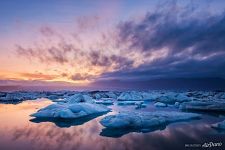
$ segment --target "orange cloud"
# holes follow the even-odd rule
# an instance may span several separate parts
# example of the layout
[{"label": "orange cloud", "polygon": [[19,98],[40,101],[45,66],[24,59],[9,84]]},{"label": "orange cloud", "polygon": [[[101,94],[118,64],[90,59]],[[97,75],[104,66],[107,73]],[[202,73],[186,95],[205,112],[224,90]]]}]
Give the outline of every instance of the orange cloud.
[{"label": "orange cloud", "polygon": [[59,75],[51,75],[39,73],[20,73],[20,76],[23,78],[25,78],[29,80],[52,80],[56,79],[60,77]]}]

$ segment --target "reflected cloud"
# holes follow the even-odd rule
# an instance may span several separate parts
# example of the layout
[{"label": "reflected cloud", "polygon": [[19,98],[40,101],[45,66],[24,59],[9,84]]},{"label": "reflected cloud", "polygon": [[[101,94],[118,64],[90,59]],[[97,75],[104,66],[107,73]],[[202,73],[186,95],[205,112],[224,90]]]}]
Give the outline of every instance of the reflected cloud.
[{"label": "reflected cloud", "polygon": [[165,126],[156,126],[158,127],[154,127],[150,129],[143,129],[145,130],[139,129],[141,130],[137,129],[132,129],[128,128],[124,129],[112,129],[106,128],[102,129],[101,133],[100,134],[101,136],[110,137],[116,138],[121,137],[124,135],[128,134],[129,133],[135,132],[140,133],[145,133],[152,132],[158,130],[163,130],[167,127]]},{"label": "reflected cloud", "polygon": [[76,149],[81,150],[90,149],[97,150],[101,149],[120,150],[124,149],[133,150],[140,148],[144,150],[153,149],[161,150],[168,149],[178,149],[182,150],[185,149],[184,144],[187,143],[202,143],[206,140],[212,139],[217,140],[221,140],[225,138],[221,136],[209,136],[207,133],[211,132],[210,127],[204,125],[204,123],[198,124],[189,124],[185,123],[175,124],[167,127],[165,130],[161,131],[157,130],[150,133],[131,133],[118,138],[102,137],[98,135],[102,128],[98,121],[100,118],[91,121],[81,126],[72,127],[68,128],[60,128],[54,125],[49,123],[31,124],[22,128],[20,127],[12,129],[13,133],[13,138],[14,142],[21,141],[21,140],[33,145],[34,150],[39,149],[69,150]]},{"label": "reflected cloud", "polygon": [[106,113],[101,113],[96,115],[91,115],[86,117],[74,119],[60,119],[44,118],[46,119],[40,118],[36,118],[30,119],[30,121],[35,123],[50,122],[54,123],[57,126],[63,128],[68,128],[72,126],[82,125],[87,122],[91,120],[104,114]]},{"label": "reflected cloud", "polygon": [[89,149],[96,150],[125,150],[123,149],[132,150],[141,149],[145,150],[154,149],[160,150],[169,149],[177,149],[181,150],[185,149],[184,144],[187,143],[201,143],[208,140],[225,140],[223,135],[214,136],[216,135],[210,124],[216,122],[218,118],[213,116],[205,120],[196,120],[189,123],[176,123],[169,125],[165,128],[165,127],[143,131],[126,130],[126,131],[104,129],[99,122],[105,115],[93,118],[88,118],[79,120],[74,120],[70,122],[58,122],[47,120],[30,120],[29,114],[35,112],[37,107],[42,107],[48,105],[49,101],[27,101],[17,105],[11,105],[1,104],[0,114],[0,118],[2,122],[0,125],[0,147],[8,150],[23,149],[29,149],[38,150],[42,149],[55,150],[85,150]]}]

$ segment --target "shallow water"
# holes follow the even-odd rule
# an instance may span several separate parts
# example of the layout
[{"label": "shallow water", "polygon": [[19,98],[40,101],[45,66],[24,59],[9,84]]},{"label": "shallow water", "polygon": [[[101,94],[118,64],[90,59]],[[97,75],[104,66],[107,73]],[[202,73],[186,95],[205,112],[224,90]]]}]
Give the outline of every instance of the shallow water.
[{"label": "shallow water", "polygon": [[[110,106],[113,110],[112,112],[98,117],[91,120],[89,119],[80,121],[77,126],[73,123],[69,124],[59,124],[51,122],[44,122],[36,123],[29,120],[33,119],[29,115],[35,112],[39,109],[50,104],[52,102],[46,99],[38,99],[40,100],[26,101],[19,104],[0,104],[0,149],[3,150],[78,150],[122,150],[126,149],[129,150],[146,149],[157,150],[180,149],[178,150],[187,149],[199,149],[206,142],[221,142],[225,141],[225,134],[217,131],[211,128],[210,124],[224,120],[224,116],[204,114],[202,119],[176,123],[171,124],[166,127],[162,127],[151,132],[146,133],[142,133],[118,131],[105,131],[103,126],[98,122],[106,115],[113,114],[119,111],[127,110],[134,111],[153,111],[157,109],[171,111],[177,109],[173,108],[156,108],[150,103],[147,108],[137,110],[132,106],[118,106],[116,105]],[[214,147],[211,149],[223,149],[225,144],[223,143],[222,147]],[[190,144],[196,144],[194,146]],[[65,125],[65,127],[61,126]]]}]

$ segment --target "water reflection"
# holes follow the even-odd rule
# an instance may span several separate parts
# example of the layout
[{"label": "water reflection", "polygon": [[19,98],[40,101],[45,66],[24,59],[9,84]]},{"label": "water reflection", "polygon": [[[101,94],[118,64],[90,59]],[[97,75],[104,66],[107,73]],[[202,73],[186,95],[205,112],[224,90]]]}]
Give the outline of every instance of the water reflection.
[{"label": "water reflection", "polygon": [[55,124],[57,126],[63,128],[67,128],[73,126],[81,125],[95,118],[104,114],[106,113],[98,113],[100,114],[91,115],[86,117],[73,119],[61,119],[55,118],[57,119],[51,118],[34,118],[30,119],[30,121],[36,123],[47,122],[51,122]]},{"label": "water reflection", "polygon": [[14,136],[13,141],[27,141],[32,143],[33,149],[52,149],[61,150],[66,149],[70,150],[75,149],[81,150],[90,149],[96,150],[101,149],[117,149],[115,150],[126,149],[132,150],[139,149],[154,149],[160,150],[167,149],[184,149],[184,144],[189,143],[203,143],[210,140],[217,141],[221,141],[225,140],[224,136],[215,136],[211,137],[204,131],[212,131],[208,125],[202,124],[197,125],[193,124],[194,125],[184,123],[182,124],[176,124],[169,126],[163,131],[155,131],[151,133],[144,134],[136,133],[132,133],[124,136],[120,138],[104,138],[98,135],[98,133],[101,129],[101,127],[98,123],[98,120],[94,120],[87,123],[82,126],[78,126],[65,129],[59,128],[49,123],[41,124],[37,126],[28,126],[23,128],[19,128],[15,129],[13,133]]},{"label": "water reflection", "polygon": [[[149,150],[180,149],[178,150],[188,149],[183,146],[188,143],[192,144],[197,143],[203,144],[204,142],[211,141],[216,142],[225,141],[225,137],[224,134],[218,134],[210,126],[210,124],[221,120],[213,116],[207,116],[201,120],[198,120],[190,122],[175,123],[161,129],[157,129],[151,132],[145,133],[133,133],[137,131],[128,131],[131,133],[121,135],[116,138],[107,137],[104,135],[113,135],[107,131],[98,123],[104,116],[99,116],[91,120],[79,124],[75,126],[68,125],[68,128],[62,128],[56,124],[51,122],[42,122],[38,123],[30,122],[29,114],[35,112],[42,104],[31,103],[29,108],[27,104],[22,103],[17,105],[0,105],[0,118],[1,122],[0,127],[0,149],[7,150],[16,150],[20,149],[27,150],[78,150],[125,150],[123,149],[131,150],[135,150],[139,149],[144,150]],[[117,130],[112,133],[116,134]],[[224,147],[220,147],[220,149],[224,149]]]},{"label": "water reflection", "polygon": [[141,130],[132,128],[119,129],[115,129],[107,128],[102,129],[101,133],[99,134],[102,136],[108,137],[112,137],[117,138],[132,132],[142,133],[146,133],[151,132],[158,130],[164,130],[166,127],[166,125],[162,126],[153,127],[149,129],[139,129]]},{"label": "water reflection", "polygon": [[[111,137],[117,138],[122,136],[131,132],[144,133],[152,132],[158,130],[164,130],[170,123],[166,124],[163,124],[159,126],[152,127],[148,129],[143,129],[129,128],[117,129],[109,128],[105,128],[101,130],[103,131],[99,134],[102,136]],[[193,119],[185,120],[185,122],[191,121],[199,119],[200,118],[195,118],[197,119]],[[182,121],[176,121],[179,122],[184,122]]]}]

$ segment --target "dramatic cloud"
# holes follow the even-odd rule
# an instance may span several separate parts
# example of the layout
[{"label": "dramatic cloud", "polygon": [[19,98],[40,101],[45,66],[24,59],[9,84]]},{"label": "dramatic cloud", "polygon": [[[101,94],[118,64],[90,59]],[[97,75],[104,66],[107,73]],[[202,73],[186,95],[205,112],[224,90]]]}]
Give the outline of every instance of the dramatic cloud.
[{"label": "dramatic cloud", "polygon": [[225,12],[214,13],[203,11],[189,5],[182,6],[172,3],[154,11],[147,12],[145,16],[120,22],[109,31],[105,31],[99,32],[94,36],[86,33],[92,33],[92,29],[99,25],[102,19],[97,16],[93,17],[82,17],[77,20],[77,27],[76,31],[87,31],[84,33],[75,32],[71,33],[70,38],[63,34],[55,31],[50,27],[42,27],[39,32],[50,41],[44,47],[43,44],[34,46],[30,48],[26,48],[22,46],[17,46],[17,54],[32,59],[34,58],[43,63],[56,63],[60,65],[75,67],[74,71],[69,73],[65,72],[65,77],[72,81],[87,80],[95,82],[104,81],[146,81],[151,79],[174,78],[201,78],[214,77],[225,78]]},{"label": "dramatic cloud", "polygon": [[[106,72],[125,69],[133,66],[134,60],[126,56],[122,56],[120,49],[114,49],[105,42],[109,41],[108,36],[103,36],[106,34],[100,34],[100,41],[96,40],[93,44],[86,44],[84,48],[83,44],[86,42],[80,38],[78,33],[76,37],[73,35],[69,37],[58,32],[49,27],[41,27],[40,32],[44,42],[36,42],[36,44],[29,46],[31,47],[27,47],[20,45],[16,45],[16,51],[17,55],[23,57],[28,58],[31,62],[36,61],[40,63],[45,64],[49,66],[53,65],[57,65],[65,70],[60,71],[59,74],[65,74],[61,77],[69,79],[68,80],[72,81],[79,81],[83,80],[88,81],[98,76],[104,72]],[[69,68],[69,73],[64,71]]]},{"label": "dramatic cloud", "polygon": [[40,47],[32,48],[24,48],[21,46],[17,46],[17,53],[19,56],[23,56],[29,59],[37,58],[40,62],[45,63],[49,63],[54,62],[58,63],[63,64],[69,61],[67,59],[66,53],[64,53],[63,49],[60,49],[56,47],[51,47],[46,49],[44,48],[38,48]]},{"label": "dramatic cloud", "polygon": [[115,69],[117,69],[128,68],[132,66],[133,62],[133,61],[128,59],[128,58],[122,56],[111,54],[113,55],[107,56],[103,55],[98,51],[92,51],[89,55],[88,57],[92,65],[97,66],[109,66],[113,64],[115,65]]},{"label": "dramatic cloud", "polygon": [[225,15],[224,11],[219,14],[212,14],[204,12],[197,12],[197,10],[189,6],[180,9],[179,6],[173,5],[166,9],[165,9],[147,13],[141,20],[132,20],[121,22],[118,26],[118,42],[129,46],[128,47],[129,51],[134,51],[138,53],[142,53],[145,57],[143,58],[148,59],[153,54],[162,51],[165,56],[160,57],[146,63],[144,63],[135,68],[130,68],[126,70],[120,70],[115,72],[105,73],[102,75],[101,79],[111,79],[128,80],[132,81],[137,80],[146,80],[159,78],[200,77],[218,77],[225,78],[225,72],[223,68],[225,68],[225,23]]},{"label": "dramatic cloud", "polygon": [[128,21],[120,24],[119,27],[120,42],[130,42],[130,48],[135,48],[142,51],[153,51],[165,48],[169,49],[170,53],[173,54],[179,53],[185,51],[190,51],[190,55],[195,55],[199,54],[202,56],[206,56],[212,53],[223,52],[225,48],[225,35],[225,15],[224,13],[214,16],[210,15],[200,18],[204,16],[197,16],[192,12],[187,11],[183,9],[179,11],[165,11],[161,12],[147,13],[145,17],[141,21],[137,22],[133,21]]},{"label": "dramatic cloud", "polygon": [[72,74],[71,79],[76,81],[79,80],[89,80],[95,77],[93,75],[85,74],[84,74],[77,73],[73,75]]}]

